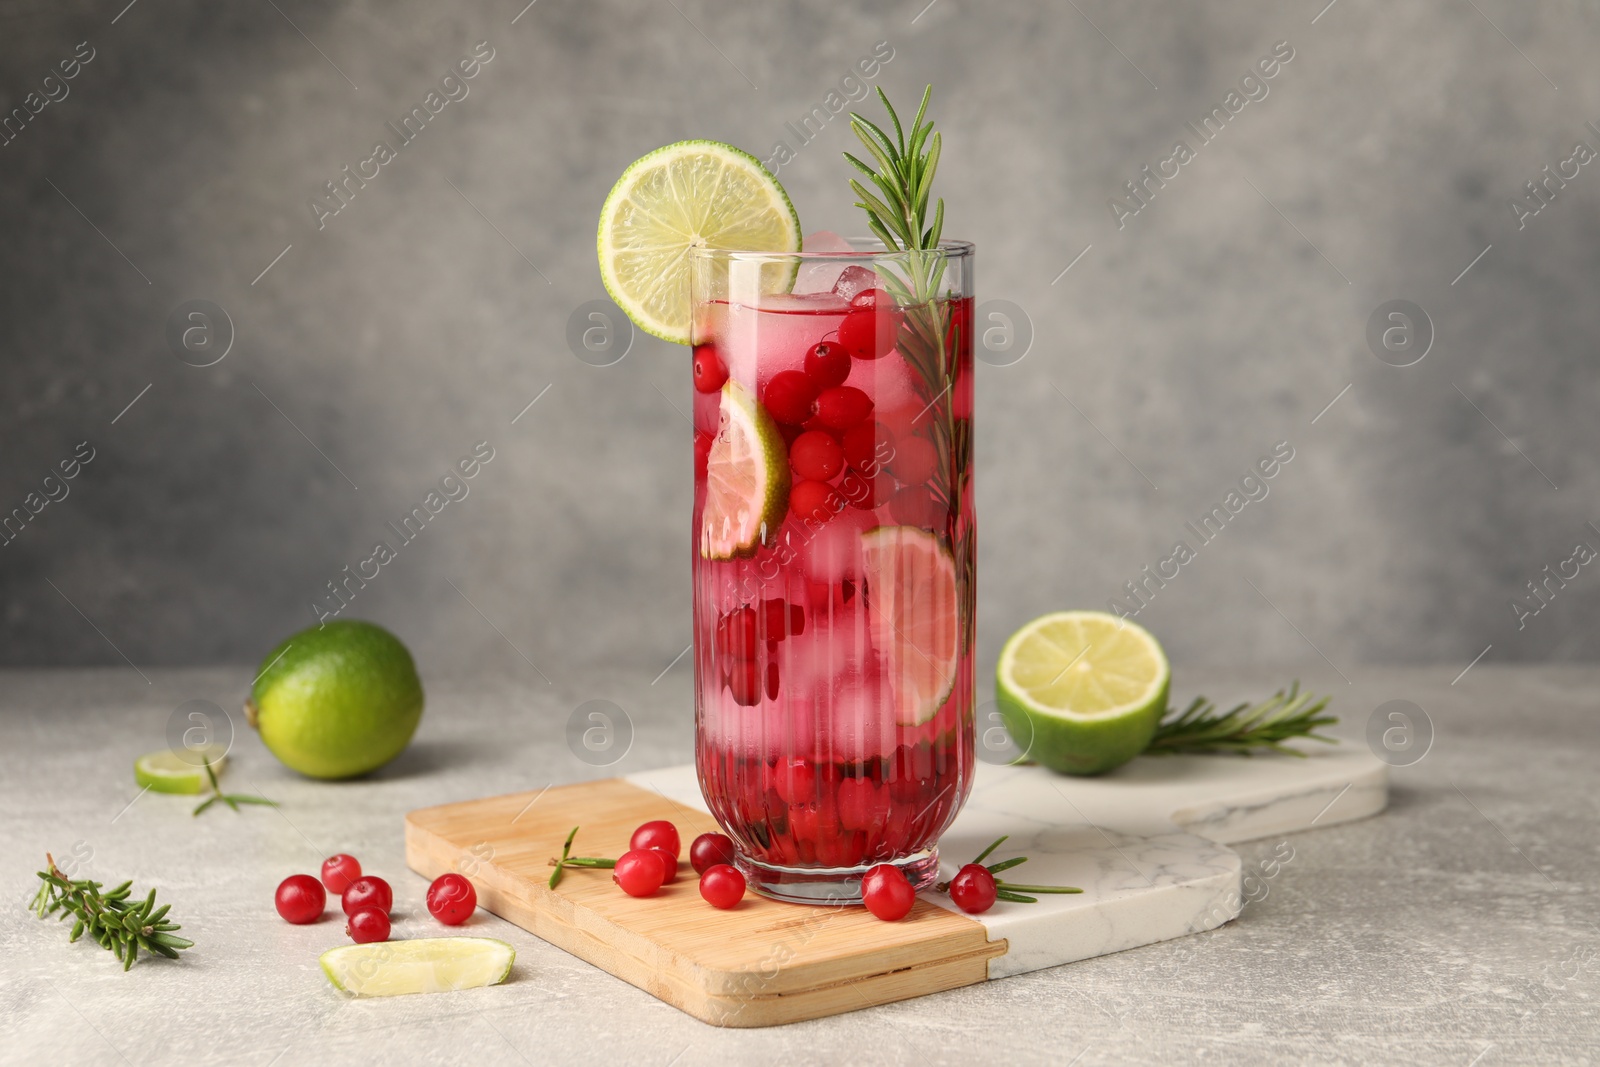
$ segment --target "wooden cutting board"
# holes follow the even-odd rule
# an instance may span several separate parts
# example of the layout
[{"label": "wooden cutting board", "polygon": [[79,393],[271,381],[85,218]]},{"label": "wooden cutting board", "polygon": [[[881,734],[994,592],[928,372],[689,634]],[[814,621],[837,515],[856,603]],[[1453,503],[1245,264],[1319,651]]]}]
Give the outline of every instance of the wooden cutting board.
[{"label": "wooden cutting board", "polygon": [[691,766],[418,810],[406,817],[407,863],[425,878],[456,869],[474,881],[482,907],[710,1024],[750,1028],[821,1017],[1095,956],[1220,926],[1293,862],[1293,844],[1285,840],[1258,869],[1247,872],[1225,843],[1284,834],[1364,817],[1382,810],[1387,800],[1387,768],[1364,751],[1319,752],[1305,759],[1190,757],[1141,760],[1104,779],[1067,779],[1037,767],[981,767],[969,802],[941,843],[946,877],[1002,832],[1012,837],[993,858],[1031,857],[1013,879],[1084,887],[1082,895],[1043,897],[1038,904],[1001,904],[978,918],[956,911],[943,894],[924,893],[907,920],[885,924],[861,909],[776,903],[751,894],[732,911],[717,911],[700,900],[693,870],[683,862],[677,881],[650,899],[631,899],[614,886],[608,871],[569,870],[554,892],[547,887],[550,865],[570,828],[580,825],[574,855],[620,856],[639,823],[662,818],[675,822],[685,843],[717,826],[705,809]]}]

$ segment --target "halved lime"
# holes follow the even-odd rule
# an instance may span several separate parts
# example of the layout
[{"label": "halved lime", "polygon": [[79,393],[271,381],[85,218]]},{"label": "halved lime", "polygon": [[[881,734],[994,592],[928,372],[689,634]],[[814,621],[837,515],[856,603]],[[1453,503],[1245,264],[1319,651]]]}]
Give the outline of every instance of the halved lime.
[{"label": "halved lime", "polygon": [[443,937],[347,945],[328,950],[319,957],[322,968],[334,987],[356,996],[383,996],[450,991],[498,984],[506,980],[516,956],[512,946],[498,939],[469,937]]},{"label": "halved lime", "polygon": [[935,717],[954,687],[963,638],[954,561],[933,534],[914,526],[882,526],[861,534],[863,572],[868,592],[868,616],[872,644],[883,653],[886,672],[895,693],[897,721],[917,726]]},{"label": "halved lime", "polygon": [[198,749],[186,749],[181,752],[170,749],[164,749],[148,753],[137,758],[134,764],[136,783],[157,792],[172,794],[196,795],[208,791],[209,783],[204,764],[208,758],[213,771],[220,774],[226,762],[225,749],[216,745]]},{"label": "halved lime", "polygon": [[786,447],[776,424],[747,387],[730,378],[722,388],[718,431],[707,457],[706,488],[700,535],[700,551],[703,558],[721,560],[751,555],[776,531],[784,516],[791,482]]},{"label": "halved lime", "polygon": [[631,163],[611,190],[600,214],[597,245],[601,277],[610,295],[642,330],[677,344],[690,344],[689,249],[696,246],[746,251],[799,252],[802,238],[798,216],[780,184],[755,157],[729,145],[709,140],[690,140],[664,146]]},{"label": "halved lime", "polygon": [[1029,757],[1061,773],[1091,776],[1116,768],[1145,750],[1166,708],[1170,681],[1170,666],[1157,640],[1141,626],[1114,615],[1095,611],[1068,611],[1041,616],[1019,629],[1004,645],[997,665],[996,703],[1014,738],[1032,736]]}]

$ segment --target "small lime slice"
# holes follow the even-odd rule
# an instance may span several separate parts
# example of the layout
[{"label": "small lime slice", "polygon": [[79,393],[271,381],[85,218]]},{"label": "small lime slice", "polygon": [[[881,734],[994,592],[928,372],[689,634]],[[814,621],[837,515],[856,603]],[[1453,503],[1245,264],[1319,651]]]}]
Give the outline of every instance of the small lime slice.
[{"label": "small lime slice", "polygon": [[507,979],[516,956],[512,946],[498,939],[469,937],[443,937],[346,945],[322,953],[319,963],[332,984],[341,991],[357,996],[385,996],[450,991],[498,984]]},{"label": "small lime slice", "polygon": [[210,761],[213,771],[220,774],[226,762],[225,750],[220,746],[209,746],[203,749],[187,749],[180,752],[169,749],[154,751],[139,757],[134,764],[136,783],[157,792],[172,794],[196,795],[208,791],[209,784],[204,765],[206,758]]},{"label": "small lime slice", "polygon": [[802,238],[798,217],[783,188],[756,158],[732,146],[708,140],[691,140],[664,146],[633,162],[614,185],[601,211],[597,244],[601,278],[614,301],[642,330],[677,344],[690,344],[689,249],[696,246],[747,251],[799,252]]},{"label": "small lime slice", "polygon": [[868,618],[873,646],[883,652],[885,668],[895,694],[897,722],[917,726],[934,718],[954,688],[963,637],[954,559],[931,533],[911,526],[884,526],[861,534],[863,572],[868,592]]},{"label": "small lime slice", "polygon": [[722,388],[718,431],[707,457],[706,486],[700,533],[700,551],[703,558],[721,560],[751,555],[776,531],[784,516],[791,482],[786,448],[776,423],[747,388],[731,378]]},{"label": "small lime slice", "polygon": [[1069,611],[1042,616],[1023,626],[1005,643],[997,667],[997,704],[1014,739],[1031,739],[1028,756],[1061,773],[1080,775],[1100,774],[1123,764],[1145,749],[1166,709],[1171,669],[1158,641],[1142,627],[1111,614],[1092,611]]}]

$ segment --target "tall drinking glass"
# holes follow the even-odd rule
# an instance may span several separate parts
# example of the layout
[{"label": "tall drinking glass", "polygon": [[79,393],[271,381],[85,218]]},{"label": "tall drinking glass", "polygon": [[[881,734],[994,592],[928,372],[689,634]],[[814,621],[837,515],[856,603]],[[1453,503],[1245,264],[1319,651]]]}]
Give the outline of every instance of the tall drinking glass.
[{"label": "tall drinking glass", "polygon": [[879,243],[855,242],[851,251],[794,254],[695,249],[692,256],[695,460],[693,610],[698,775],[709,809],[737,846],[738,863],[753,888],[773,898],[807,902],[859,903],[861,875],[878,863],[896,864],[919,889],[937,878],[937,841],[968,796],[973,774],[975,531],[972,472],[972,245],[948,240],[929,252],[888,252]]}]

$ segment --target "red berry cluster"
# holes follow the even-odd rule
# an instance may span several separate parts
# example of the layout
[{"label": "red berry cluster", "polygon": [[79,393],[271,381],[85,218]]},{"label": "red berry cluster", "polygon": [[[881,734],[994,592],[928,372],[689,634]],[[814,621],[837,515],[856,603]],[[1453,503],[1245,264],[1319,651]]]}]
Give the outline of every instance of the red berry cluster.
[{"label": "red berry cluster", "polygon": [[[653,820],[638,827],[631,836],[628,850],[614,861],[597,857],[572,857],[568,855],[577,827],[568,836],[561,858],[550,861],[557,869],[549,883],[552,889],[559,883],[562,869],[611,868],[615,885],[632,897],[650,897],[677,878],[681,840],[675,825],[667,820]],[[689,849],[690,864],[700,877],[699,890],[703,899],[718,909],[734,908],[743,897],[747,885],[743,876],[733,865],[734,851],[732,841],[723,834],[705,833],[696,838]]]},{"label": "red berry cluster", "polygon": [[[801,606],[788,604],[783,598],[773,598],[751,605],[743,605],[724,614],[717,622],[714,645],[719,667],[735,701],[742,706],[754,706],[761,701],[763,684],[768,698],[775,700],[780,682],[779,664],[770,656],[787,636],[802,634],[805,626],[805,611]],[[758,652],[764,647],[769,654],[764,673],[758,660]]]},{"label": "red berry cluster", "polygon": [[[357,943],[387,941],[391,930],[390,915],[393,904],[393,892],[388,882],[382,877],[363,875],[359,861],[348,854],[335,854],[322,863],[320,881],[307,874],[290,875],[278,886],[275,897],[276,908],[281,917],[294,925],[316,922],[323,914],[328,892],[339,894],[342,909],[347,917],[346,933]],[[476,908],[476,890],[470,881],[458,873],[442,874],[430,884],[426,897],[427,910],[442,924],[454,926],[465,922]]]}]

